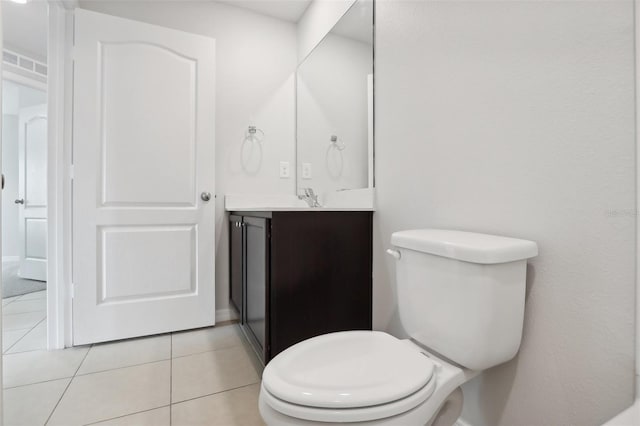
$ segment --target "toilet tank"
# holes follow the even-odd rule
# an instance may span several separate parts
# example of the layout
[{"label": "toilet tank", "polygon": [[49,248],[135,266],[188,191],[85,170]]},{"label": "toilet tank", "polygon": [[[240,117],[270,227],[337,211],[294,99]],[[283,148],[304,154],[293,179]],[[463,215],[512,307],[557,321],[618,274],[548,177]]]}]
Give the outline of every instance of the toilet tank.
[{"label": "toilet tank", "polygon": [[538,254],[536,243],[519,239],[451,230],[421,229],[396,232],[391,236],[391,242],[397,249],[388,251],[397,258],[396,267],[398,309],[403,326],[412,339],[456,363],[473,370],[483,370],[507,361],[515,356],[519,348],[522,335],[524,312],[527,260]]}]

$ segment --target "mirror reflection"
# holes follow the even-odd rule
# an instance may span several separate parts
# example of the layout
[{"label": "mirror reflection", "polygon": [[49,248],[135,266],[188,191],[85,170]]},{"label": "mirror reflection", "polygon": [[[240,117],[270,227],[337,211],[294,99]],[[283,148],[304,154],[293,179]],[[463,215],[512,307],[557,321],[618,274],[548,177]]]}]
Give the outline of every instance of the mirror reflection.
[{"label": "mirror reflection", "polygon": [[297,158],[298,169],[297,178],[298,194],[304,194],[306,188],[311,188],[322,199],[332,192],[373,187],[373,0],[358,0],[298,67],[297,78]]}]

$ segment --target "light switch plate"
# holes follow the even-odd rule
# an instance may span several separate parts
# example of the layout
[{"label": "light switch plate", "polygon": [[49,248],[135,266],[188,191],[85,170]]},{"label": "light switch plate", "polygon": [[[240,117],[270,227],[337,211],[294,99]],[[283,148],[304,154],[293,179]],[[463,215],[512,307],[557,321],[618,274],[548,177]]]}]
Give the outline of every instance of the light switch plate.
[{"label": "light switch plate", "polygon": [[302,168],[302,178],[305,179],[312,179],[312,167],[311,163],[303,163]]},{"label": "light switch plate", "polygon": [[286,161],[281,161],[280,163],[279,170],[279,174],[280,178],[289,178],[290,176],[290,163]]}]

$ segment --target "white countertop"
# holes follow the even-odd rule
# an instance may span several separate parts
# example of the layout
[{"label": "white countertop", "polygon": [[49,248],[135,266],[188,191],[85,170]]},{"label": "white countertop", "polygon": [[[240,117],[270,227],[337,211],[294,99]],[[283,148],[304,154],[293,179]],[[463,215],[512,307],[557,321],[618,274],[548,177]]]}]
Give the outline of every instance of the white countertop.
[{"label": "white countertop", "polygon": [[305,201],[298,199],[294,194],[231,194],[225,195],[225,211],[283,211],[375,211],[374,202],[374,189],[360,189],[328,193],[323,195],[320,200],[322,207],[314,208],[310,208]]}]

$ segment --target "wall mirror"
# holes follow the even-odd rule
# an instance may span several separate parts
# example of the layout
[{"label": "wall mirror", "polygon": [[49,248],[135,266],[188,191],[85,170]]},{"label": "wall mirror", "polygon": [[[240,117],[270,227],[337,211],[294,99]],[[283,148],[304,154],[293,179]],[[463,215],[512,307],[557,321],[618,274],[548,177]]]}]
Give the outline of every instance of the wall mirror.
[{"label": "wall mirror", "polygon": [[303,193],[303,188],[312,188],[322,199],[332,192],[373,187],[373,145],[373,47],[374,21],[372,0],[357,0],[331,30],[297,68],[297,194]]}]

